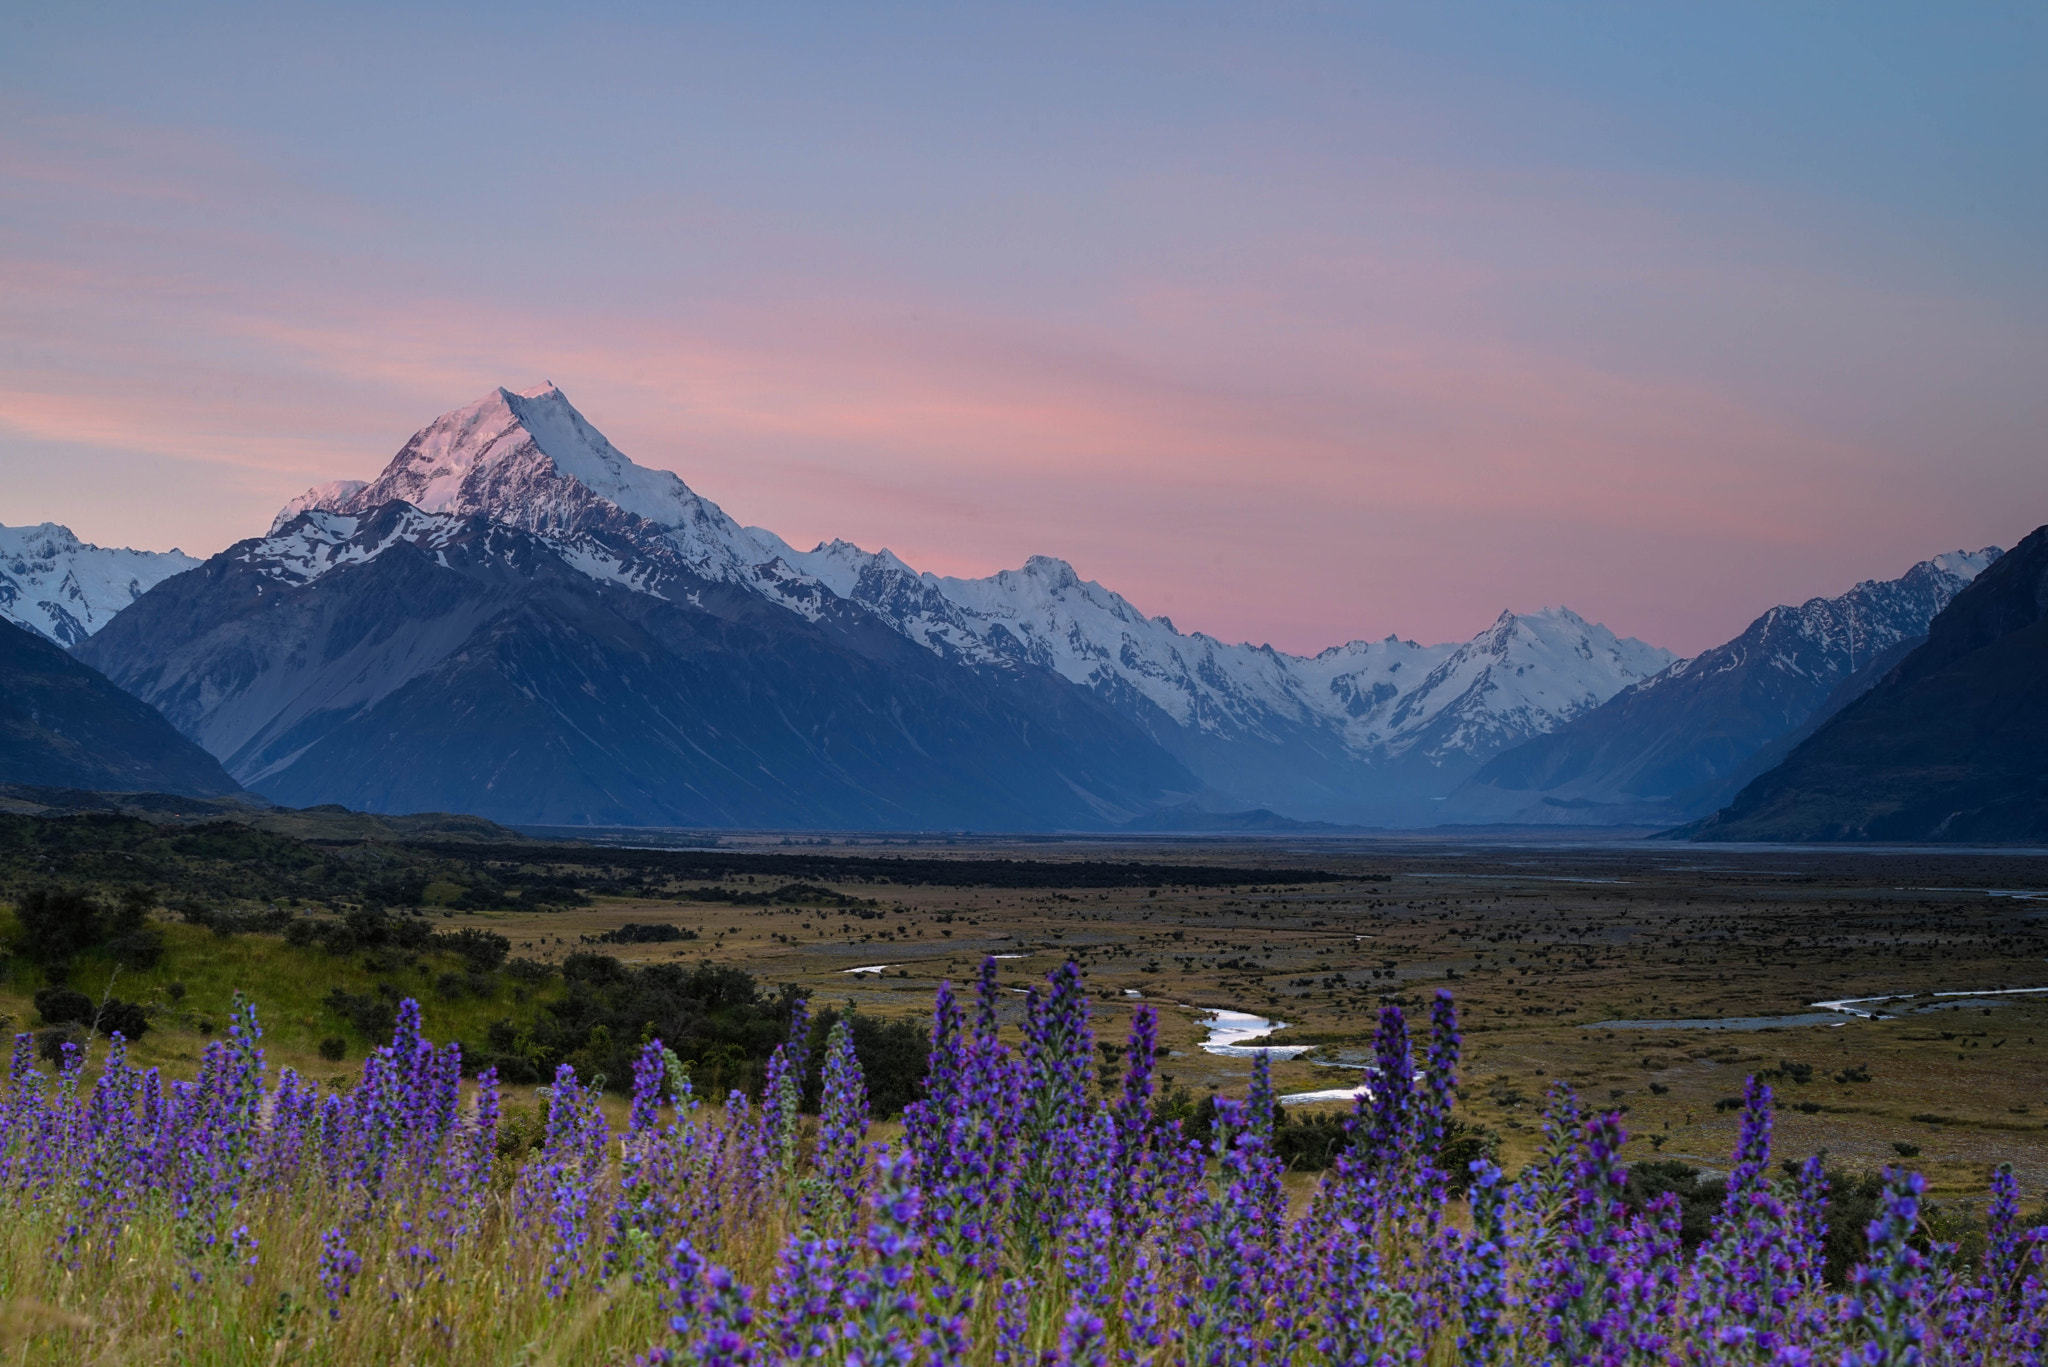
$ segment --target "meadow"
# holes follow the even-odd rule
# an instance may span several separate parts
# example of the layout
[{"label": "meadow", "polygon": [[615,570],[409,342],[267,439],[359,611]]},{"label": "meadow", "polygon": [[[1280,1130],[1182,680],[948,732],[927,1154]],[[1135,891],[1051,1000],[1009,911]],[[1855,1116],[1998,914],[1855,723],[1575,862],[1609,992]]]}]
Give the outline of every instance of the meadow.
[{"label": "meadow", "polygon": [[[251,899],[151,917],[164,953],[144,971],[87,948],[60,967],[73,988],[138,1001],[151,1028],[114,1060],[105,1035],[43,1029],[19,1046],[7,1098],[2,1343],[18,1362],[1331,1362],[2032,1362],[2047,1305],[2035,1263],[2048,1117],[2037,1116],[2048,1000],[1989,992],[2046,985],[2032,860],[2019,855],[1522,848],[1411,845],[991,846],[920,851],[965,872],[885,883],[865,851],[856,877],[796,883],[746,873],[580,890],[567,866],[524,875],[575,894],[546,909],[461,909],[460,869],[405,919],[410,946],[360,944],[327,927],[367,924],[361,903],[303,904],[282,929]],[[1301,1052],[1213,1052],[1212,1010],[1258,1012]],[[28,1026],[52,969],[16,952],[0,982],[0,1007]],[[1078,881],[1074,855],[1156,871],[1111,887]],[[505,958],[488,971],[456,949],[466,930],[503,938]],[[994,857],[1045,868],[1042,883],[977,881]],[[1867,1018],[1813,1010],[1816,1000],[1881,995]],[[1358,1100],[1289,1101],[1367,1084]],[[651,1000],[673,1014],[622,1027]],[[494,1049],[512,1022],[529,1052]],[[617,934],[657,924],[688,940]]]},{"label": "meadow", "polygon": [[1718,1215],[1689,1248],[1680,1198],[1668,1192],[1631,1210],[1622,1117],[1584,1110],[1567,1086],[1552,1089],[1541,1155],[1512,1180],[1484,1156],[1453,1173],[1442,1166],[1461,1048],[1452,996],[1439,992],[1415,1046],[1400,1007],[1382,1008],[1370,1096],[1358,1102],[1351,1142],[1305,1200],[1291,1202],[1273,1146],[1276,1108],[1266,1056],[1255,1056],[1248,1096],[1218,1101],[1209,1143],[1191,1142],[1153,1106],[1154,1014],[1133,1011],[1119,1087],[1099,1088],[1086,987],[1071,963],[1028,997],[1022,1050],[1001,1042],[995,961],[987,960],[968,1010],[942,987],[933,1012],[931,1069],[894,1142],[871,1140],[866,1094],[846,1021],[829,1033],[818,1122],[801,1120],[805,1009],[771,1058],[759,1099],[700,1106],[684,1065],[656,1039],[640,1048],[623,1127],[567,1064],[552,1079],[539,1147],[506,1142],[495,1073],[464,1092],[460,1048],[429,1042],[411,1000],[352,1088],[326,1091],[265,1062],[258,1012],[241,1003],[189,1082],[134,1068],[114,1036],[88,1088],[79,1047],[66,1043],[53,1077],[35,1069],[30,1036],[18,1039],[4,1106],[5,1239],[0,1244],[12,1355],[25,1362],[985,1362],[989,1363],[1738,1362],[2028,1362],[2048,1329],[2048,1287],[2037,1275],[2044,1230],[2023,1229],[2011,1170],[1997,1172],[1985,1235],[1967,1260],[1922,1222],[1918,1175],[1889,1169],[1859,1257],[1837,1290],[1827,1278],[1830,1183],[1819,1158],[1773,1166],[1771,1088],[1752,1078]]}]

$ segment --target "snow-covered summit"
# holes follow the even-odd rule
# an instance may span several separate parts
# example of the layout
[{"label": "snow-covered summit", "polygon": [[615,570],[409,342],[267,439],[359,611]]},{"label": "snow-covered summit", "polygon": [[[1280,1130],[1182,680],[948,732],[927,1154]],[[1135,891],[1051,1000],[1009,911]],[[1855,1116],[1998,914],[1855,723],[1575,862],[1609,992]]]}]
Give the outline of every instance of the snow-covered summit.
[{"label": "snow-covered summit", "polygon": [[1789,676],[1824,680],[1829,687],[1896,645],[1924,634],[1933,616],[2004,552],[1993,545],[1976,551],[1956,550],[1916,563],[1896,580],[1862,580],[1845,593],[1831,598],[1815,597],[1797,605],[1778,605],[1756,618],[1740,636],[1675,665],[1650,685],[1756,667]]},{"label": "snow-covered summit", "polygon": [[520,392],[499,388],[466,406],[443,415],[414,435],[373,482],[349,481],[310,492],[281,512],[278,530],[297,512],[315,510],[357,514],[399,500],[430,514],[480,515],[550,538],[574,538],[593,531],[608,531],[678,558],[681,564],[709,580],[746,584],[811,617],[826,591],[780,558],[796,554],[772,534],[741,527],[714,503],[698,495],[672,472],[640,467],[616,449],[550,382]]},{"label": "snow-covered summit", "polygon": [[202,563],[178,550],[162,552],[102,547],[81,541],[68,528],[50,522],[31,527],[0,527],[0,616],[38,633],[67,648],[89,637],[116,613],[160,581]]}]

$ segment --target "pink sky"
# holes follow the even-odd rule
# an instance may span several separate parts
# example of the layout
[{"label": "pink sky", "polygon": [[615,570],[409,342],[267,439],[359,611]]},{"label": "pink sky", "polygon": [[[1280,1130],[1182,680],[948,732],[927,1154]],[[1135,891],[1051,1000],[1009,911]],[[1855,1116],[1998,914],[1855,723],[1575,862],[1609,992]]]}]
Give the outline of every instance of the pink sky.
[{"label": "pink sky", "polygon": [[[1893,220],[1837,195],[1635,159],[1449,155],[1393,137],[1334,151],[1259,116],[1202,145],[1130,146],[1048,169],[1010,148],[1010,174],[917,180],[940,150],[883,144],[879,193],[837,211],[826,188],[794,191],[755,168],[717,176],[587,172],[553,153],[446,170],[424,183],[366,182],[350,151],[301,148],[260,131],[30,96],[0,107],[0,173],[19,209],[0,234],[0,523],[61,521],[92,541],[209,553],[263,530],[276,506],[314,481],[372,475],[418,426],[493,387],[553,379],[620,448],[800,546],[838,535],[944,574],[981,575],[1050,553],[1186,629],[1308,652],[1356,637],[1466,638],[1504,609],[1558,605],[1686,653],[1727,638],[1770,604],[1837,592],[1943,550],[2013,542],[2043,519],[2044,327],[2033,294],[1989,287]],[[1487,86],[1505,116],[1566,118],[1554,93]],[[1389,94],[1375,118],[1427,120],[1426,97]],[[1594,141],[1605,116],[1565,102]]]}]

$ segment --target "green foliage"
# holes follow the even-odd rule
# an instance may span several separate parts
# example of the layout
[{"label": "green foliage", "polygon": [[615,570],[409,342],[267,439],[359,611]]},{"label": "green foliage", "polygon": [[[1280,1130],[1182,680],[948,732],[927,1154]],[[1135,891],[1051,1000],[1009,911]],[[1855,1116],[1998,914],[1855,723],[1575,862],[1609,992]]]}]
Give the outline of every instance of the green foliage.
[{"label": "green foliage", "polygon": [[76,888],[41,886],[30,888],[16,902],[16,918],[21,930],[20,953],[61,979],[75,956],[98,945],[105,938],[106,920],[96,901]]},{"label": "green foliage", "polygon": [[609,956],[585,952],[569,955],[560,968],[561,994],[527,1019],[504,1017],[490,1023],[483,1044],[465,1049],[466,1063],[496,1067],[507,1082],[543,1082],[561,1062],[570,1062],[585,1078],[600,1075],[617,1082],[629,1077],[633,1059],[644,1039],[660,1038],[685,1061],[702,1087],[715,1095],[733,1086],[754,1090],[768,1055],[786,1035],[796,994],[790,987],[769,995],[744,969],[703,963],[692,969],[672,963],[630,967]]},{"label": "green foliage", "polygon": [[[856,1012],[845,1013],[868,1097],[870,1115],[876,1118],[892,1118],[920,1096],[929,1060],[929,1028],[926,1023],[907,1019],[882,1020]],[[825,1044],[833,1027],[843,1018],[837,1008],[827,1008],[813,1018],[808,1039],[808,1059],[803,1100],[804,1109],[815,1113],[820,1105]]]},{"label": "green foliage", "polygon": [[452,951],[466,960],[474,972],[489,973],[501,967],[505,962],[510,950],[510,941],[503,935],[473,927],[433,936],[432,943],[435,948]]},{"label": "green foliage", "polygon": [[42,967],[53,982],[67,978],[76,957],[97,950],[126,967],[150,969],[160,960],[163,950],[162,934],[147,920],[156,900],[152,889],[134,884],[123,888],[111,913],[92,896],[77,887],[38,885],[25,890],[17,900],[18,950],[24,957]]}]

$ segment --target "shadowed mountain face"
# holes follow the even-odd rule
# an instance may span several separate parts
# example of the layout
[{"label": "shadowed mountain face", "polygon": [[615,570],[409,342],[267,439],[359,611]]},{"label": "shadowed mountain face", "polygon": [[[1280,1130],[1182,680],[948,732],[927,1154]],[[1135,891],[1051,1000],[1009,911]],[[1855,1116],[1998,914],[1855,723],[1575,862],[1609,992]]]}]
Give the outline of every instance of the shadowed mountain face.
[{"label": "shadowed mountain face", "polygon": [[354,515],[309,511],[146,595],[78,652],[164,712],[262,794],[295,806],[332,801],[371,811],[456,810],[522,823],[950,829],[1089,827],[1115,823],[1196,789],[1183,768],[1103,703],[1039,671],[983,671],[952,666],[836,598],[801,616],[737,584],[707,579],[658,540],[601,524],[554,539],[473,514],[431,514],[395,501]]},{"label": "shadowed mountain face", "polygon": [[1894,581],[1866,581],[1840,597],[1771,609],[1733,640],[1617,693],[1603,705],[1489,761],[1445,803],[1446,820],[1571,823],[1626,822],[1653,824],[1689,820],[1716,809],[1839,709],[1872,685],[1926,634],[1929,622],[2000,553],[1996,547],[1973,553],[1955,552],[1922,562]]},{"label": "shadowed mountain face", "polygon": [[39,635],[10,622],[0,621],[0,783],[127,792],[148,791],[209,798],[234,793],[239,788],[212,756],[177,732],[160,714]]},{"label": "shadowed mountain face", "polygon": [[1720,840],[2033,841],[2048,839],[2048,528],[2044,526],[1980,575],[1931,622],[1926,640],[1865,694],[1850,704],[1693,832],[1696,838]]}]

